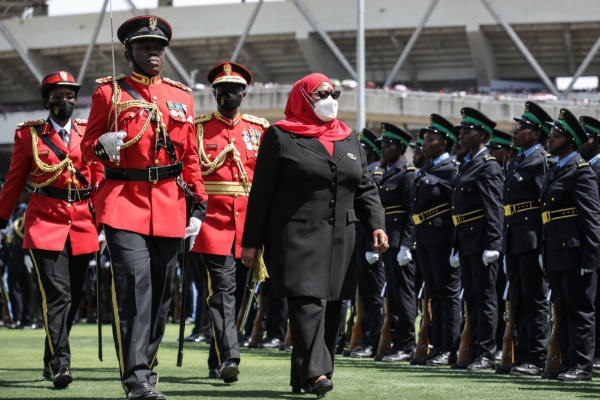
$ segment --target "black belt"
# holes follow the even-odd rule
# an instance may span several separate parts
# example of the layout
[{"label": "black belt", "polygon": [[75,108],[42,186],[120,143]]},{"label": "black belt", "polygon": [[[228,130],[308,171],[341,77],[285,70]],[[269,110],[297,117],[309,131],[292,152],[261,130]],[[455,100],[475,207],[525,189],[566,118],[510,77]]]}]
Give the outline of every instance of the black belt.
[{"label": "black belt", "polygon": [[438,206],[430,209],[426,211],[412,215],[413,222],[418,225],[440,214],[450,211],[450,203],[445,203]]},{"label": "black belt", "polygon": [[104,168],[104,177],[109,180],[136,181],[156,182],[160,180],[177,177],[181,174],[183,168],[182,163],[179,162],[168,166],[161,166],[138,169],[112,168]]},{"label": "black belt", "polygon": [[560,219],[576,217],[578,216],[578,210],[575,206],[571,208],[567,208],[558,210],[548,211],[543,212],[542,215],[543,225],[553,221]]},{"label": "black belt", "polygon": [[504,206],[504,216],[510,216],[521,212],[540,208],[540,201],[527,201],[529,202],[524,202],[513,204],[509,204]]},{"label": "black belt", "polygon": [[453,215],[452,217],[454,225],[457,226],[462,224],[468,222],[479,219],[484,218],[484,213],[482,209],[481,209],[461,214]]},{"label": "black belt", "polygon": [[84,201],[90,198],[92,193],[91,188],[81,189],[62,189],[48,186],[43,188],[36,188],[34,192],[40,195],[44,196],[58,199],[73,203],[77,202]]}]

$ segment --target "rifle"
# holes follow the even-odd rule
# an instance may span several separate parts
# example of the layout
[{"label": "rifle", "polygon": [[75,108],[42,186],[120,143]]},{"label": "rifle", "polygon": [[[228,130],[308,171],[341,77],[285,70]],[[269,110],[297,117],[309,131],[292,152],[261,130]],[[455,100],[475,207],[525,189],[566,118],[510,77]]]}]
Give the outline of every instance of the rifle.
[{"label": "rifle", "polygon": [[344,356],[349,356],[351,352],[362,344],[363,337],[362,326],[362,322],[364,318],[364,304],[360,298],[357,290],[355,302],[355,319],[351,329],[351,336],[350,341],[349,350],[344,352]]},{"label": "rifle", "polygon": [[[555,302],[552,302],[551,310],[551,314],[549,316],[549,320],[553,322],[553,326],[551,335],[548,342],[548,348],[546,361],[545,366],[545,372],[551,372],[557,370],[560,366],[562,362],[560,343],[559,339],[558,320],[558,311]],[[551,296],[551,291],[549,291],[548,300]]]},{"label": "rifle", "polygon": [[293,344],[291,334],[290,326],[289,323],[289,319],[287,325],[287,330],[284,342],[284,351],[286,347],[294,345]]},{"label": "rifle", "polygon": [[388,296],[386,293],[385,304],[385,316],[384,321],[382,327],[380,331],[380,338],[377,351],[377,354],[374,361],[381,361],[384,356],[390,351],[392,342],[391,331],[391,325],[393,317],[389,306],[389,301]]},{"label": "rifle", "polygon": [[504,321],[506,322],[506,326],[503,338],[503,345],[500,366],[504,367],[508,366],[514,362],[514,340],[513,336],[514,332],[514,315],[509,295],[508,294],[509,282],[507,282],[504,296],[505,302],[505,306],[506,310],[504,314]]},{"label": "rifle", "polygon": [[344,335],[344,348],[346,343],[350,343],[352,331],[355,323],[356,313],[357,311],[355,306],[352,306],[351,301],[347,302],[350,303],[350,318],[346,321],[346,325]]},{"label": "rifle", "polygon": [[97,323],[98,345],[98,358],[102,363],[103,359],[103,355],[102,346],[103,346],[102,339],[102,319],[101,310],[102,304],[101,281],[100,252],[101,251],[97,251],[95,255],[96,261],[95,269],[96,275],[96,313]]},{"label": "rifle", "polygon": [[181,316],[181,309],[180,305],[181,299],[181,291],[179,275],[175,273],[173,281],[174,291],[174,295],[173,320],[174,323],[180,322]]},{"label": "rifle", "polygon": [[242,333],[244,317],[246,313],[247,308],[251,306],[250,301],[250,294],[251,290],[249,285],[251,281],[252,275],[252,269],[248,267],[248,271],[246,281],[246,289],[249,289],[244,291],[243,297],[242,299],[240,309],[237,316],[236,321],[236,330],[238,335],[238,339],[243,338],[243,331]]},{"label": "rifle", "polygon": [[2,276],[0,274],[0,289],[2,297],[3,305],[3,312],[2,310],[3,320],[4,326],[7,326],[13,323],[13,321],[10,315],[8,306],[9,302],[9,299],[7,290]]},{"label": "rifle", "polygon": [[[458,358],[458,363],[463,362],[467,360],[469,356],[470,336],[470,324],[467,306],[465,301],[463,301],[463,310],[462,317],[464,320],[464,327],[462,332],[460,336],[460,344]],[[463,288],[460,297],[462,302],[464,290]]]},{"label": "rifle", "polygon": [[262,322],[264,316],[265,310],[265,291],[262,285],[256,285],[260,287],[259,289],[259,294],[257,302],[258,303],[258,307],[256,315],[253,324],[252,332],[249,339],[249,347],[256,348],[258,347],[258,343],[263,340],[264,332]]},{"label": "rifle", "polygon": [[419,297],[421,300],[421,322],[419,331],[417,335],[417,344],[414,356],[414,359],[419,359],[425,357],[429,352],[429,329],[431,322],[431,302],[429,293],[425,286],[424,282]]}]

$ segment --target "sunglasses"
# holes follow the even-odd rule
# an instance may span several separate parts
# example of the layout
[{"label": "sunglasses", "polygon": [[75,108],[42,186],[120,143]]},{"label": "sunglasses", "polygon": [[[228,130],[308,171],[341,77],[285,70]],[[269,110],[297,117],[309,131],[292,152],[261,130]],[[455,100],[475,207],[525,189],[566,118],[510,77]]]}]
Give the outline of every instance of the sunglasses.
[{"label": "sunglasses", "polygon": [[325,99],[329,96],[331,95],[331,97],[335,100],[336,100],[340,97],[340,93],[341,94],[339,90],[333,91],[330,92],[325,90],[321,90],[321,91],[312,92],[311,95],[314,94],[319,94],[317,95],[321,98],[319,99]]}]

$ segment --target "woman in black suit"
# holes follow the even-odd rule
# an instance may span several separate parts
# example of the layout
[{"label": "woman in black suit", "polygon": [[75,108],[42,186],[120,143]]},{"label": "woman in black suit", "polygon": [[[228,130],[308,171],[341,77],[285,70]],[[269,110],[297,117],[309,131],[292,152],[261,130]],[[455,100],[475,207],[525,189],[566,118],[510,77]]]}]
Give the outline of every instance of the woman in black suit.
[{"label": "woman in black suit", "polygon": [[355,223],[360,219],[372,234],[376,251],[383,252],[389,247],[384,229],[384,217],[376,187],[368,174],[366,156],[354,132],[336,118],[338,92],[327,77],[321,74],[311,74],[296,83],[291,91],[285,111],[286,119],[273,124],[265,133],[259,150],[253,183],[250,195],[243,239],[242,262],[248,267],[254,266],[258,250],[265,246],[265,259],[277,296],[287,298],[291,333],[293,341],[291,384],[295,393],[302,389],[321,397],[333,388],[331,381],[335,348],[340,319],[341,302],[339,298],[346,275],[357,271],[348,271],[354,247]]}]

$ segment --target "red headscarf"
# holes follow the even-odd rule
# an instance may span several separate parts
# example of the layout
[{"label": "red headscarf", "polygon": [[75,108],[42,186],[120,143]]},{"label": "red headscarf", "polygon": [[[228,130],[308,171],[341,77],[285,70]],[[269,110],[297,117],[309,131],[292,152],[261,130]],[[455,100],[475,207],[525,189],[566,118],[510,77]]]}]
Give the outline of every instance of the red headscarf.
[{"label": "red headscarf", "polygon": [[324,82],[328,82],[332,84],[329,78],[322,74],[318,73],[314,73],[308,75],[295,83],[290,93],[285,110],[286,119],[277,122],[273,124],[288,132],[294,133],[302,136],[315,137],[324,145],[330,154],[333,155],[334,146],[334,142],[347,138],[353,130],[336,118],[328,122],[323,122],[316,116],[312,107],[307,97]]}]

